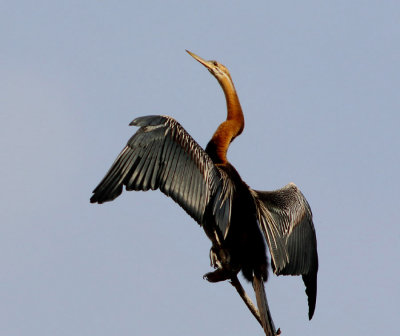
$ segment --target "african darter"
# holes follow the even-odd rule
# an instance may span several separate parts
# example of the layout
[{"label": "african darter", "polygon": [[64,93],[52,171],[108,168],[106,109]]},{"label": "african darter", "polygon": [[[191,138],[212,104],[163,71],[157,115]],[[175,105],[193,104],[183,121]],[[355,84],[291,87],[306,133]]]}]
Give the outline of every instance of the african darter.
[{"label": "african darter", "polygon": [[206,280],[215,282],[233,278],[240,271],[247,280],[253,283],[261,322],[267,335],[272,335],[276,333],[269,311],[265,295],[263,282],[267,280],[267,261],[265,240],[269,248],[273,272],[277,275],[302,275],[308,297],[309,319],[313,316],[316,302],[318,261],[316,237],[312,219],[312,213],[307,201],[295,184],[291,183],[276,191],[258,191],[251,188],[242,180],[239,174],[227,159],[227,151],[230,144],[244,130],[244,118],[239,100],[231,77],[227,68],[216,61],[207,61],[188,51],[187,52],[194,58],[207,68],[218,81],[224,92],[227,105],[227,119],[219,125],[204,151],[177,121],[170,117],[160,115],[140,117],[134,120],[129,124],[140,127],[130,139],[92,195],[90,202],[99,204],[113,200],[121,194],[124,186],[128,190],[140,190],[145,191],[158,189],[178,203],[191,217],[201,225],[212,242],[210,254],[211,261],[216,270],[205,275]]}]

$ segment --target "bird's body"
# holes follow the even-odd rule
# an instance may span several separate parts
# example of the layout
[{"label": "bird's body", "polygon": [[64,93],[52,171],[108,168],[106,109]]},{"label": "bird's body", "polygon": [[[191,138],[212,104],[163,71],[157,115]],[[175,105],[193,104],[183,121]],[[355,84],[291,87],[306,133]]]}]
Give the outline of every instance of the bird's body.
[{"label": "bird's body", "polygon": [[[222,256],[219,256],[219,260],[224,264],[223,270],[229,269],[237,273],[240,269],[247,280],[252,281],[254,273],[266,280],[267,280],[267,260],[265,242],[257,222],[256,207],[253,198],[246,183],[242,181],[241,177],[233,166],[228,162],[223,164],[217,164],[218,169],[222,170],[230,178],[234,191],[232,201],[231,219],[228,231],[225,238],[220,238],[220,244],[224,252]],[[228,280],[232,274],[226,274]],[[210,273],[207,278],[211,279]]]},{"label": "bird's body", "polygon": [[151,190],[159,189],[174,200],[201,225],[212,242],[210,257],[216,271],[205,274],[208,281],[215,282],[233,278],[240,270],[245,278],[253,283],[263,326],[267,336],[275,333],[265,296],[263,281],[267,281],[267,271],[266,240],[272,259],[272,267],[275,274],[302,275],[308,296],[310,320],[314,312],[317,287],[316,283],[318,264],[315,234],[310,207],[299,189],[292,183],[276,191],[257,191],[250,188],[241,178],[239,174],[227,159],[227,151],[230,144],[244,129],[244,117],[232,79],[226,67],[215,61],[206,61],[192,53],[187,52],[207,68],[218,81],[224,92],[227,104],[227,118],[218,127],[204,151],[175,119],[165,116],[150,116],[137,118],[130,124],[140,127],[117,158],[107,174],[94,191],[91,199],[92,203],[101,203],[112,200],[121,194],[123,186],[128,190]]}]

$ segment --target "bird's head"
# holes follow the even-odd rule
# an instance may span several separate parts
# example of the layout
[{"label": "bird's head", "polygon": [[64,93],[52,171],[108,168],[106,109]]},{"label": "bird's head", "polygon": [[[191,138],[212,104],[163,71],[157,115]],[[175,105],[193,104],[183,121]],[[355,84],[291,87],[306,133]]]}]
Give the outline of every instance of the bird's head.
[{"label": "bird's head", "polygon": [[190,55],[208,69],[210,73],[214,76],[223,87],[228,83],[233,84],[230,74],[228,70],[225,66],[218,62],[214,60],[208,60],[208,61],[187,50],[186,50],[189,55]]}]

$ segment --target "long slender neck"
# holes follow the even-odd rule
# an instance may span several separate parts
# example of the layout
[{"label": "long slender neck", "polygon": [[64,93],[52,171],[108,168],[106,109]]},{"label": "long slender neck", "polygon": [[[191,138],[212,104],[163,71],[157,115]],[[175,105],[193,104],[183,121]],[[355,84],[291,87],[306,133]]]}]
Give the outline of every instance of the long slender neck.
[{"label": "long slender neck", "polygon": [[224,92],[226,98],[227,108],[227,121],[232,120],[236,122],[240,128],[237,134],[233,135],[235,136],[239,135],[243,131],[244,125],[244,118],[242,110],[236,90],[232,81],[230,80],[226,80],[227,83],[221,83],[221,86]]},{"label": "long slender neck", "polygon": [[219,81],[225,95],[227,106],[227,119],[220,124],[206,148],[207,153],[209,154],[215,163],[224,163],[228,162],[226,155],[230,144],[236,136],[240,135],[244,128],[244,118],[239,99],[232,81],[231,78],[225,77],[223,80]]}]

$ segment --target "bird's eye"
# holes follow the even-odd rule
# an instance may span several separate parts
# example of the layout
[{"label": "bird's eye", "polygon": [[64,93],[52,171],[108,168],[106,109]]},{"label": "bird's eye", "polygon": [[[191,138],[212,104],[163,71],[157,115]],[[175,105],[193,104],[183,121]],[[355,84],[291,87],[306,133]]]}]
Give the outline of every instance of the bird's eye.
[{"label": "bird's eye", "polygon": [[213,65],[216,66],[218,65],[217,61],[213,61]]}]

